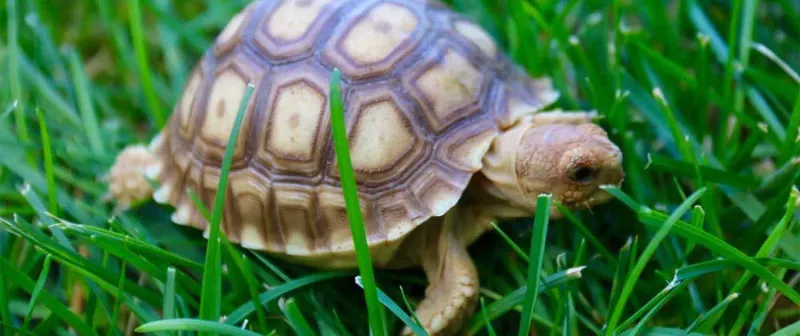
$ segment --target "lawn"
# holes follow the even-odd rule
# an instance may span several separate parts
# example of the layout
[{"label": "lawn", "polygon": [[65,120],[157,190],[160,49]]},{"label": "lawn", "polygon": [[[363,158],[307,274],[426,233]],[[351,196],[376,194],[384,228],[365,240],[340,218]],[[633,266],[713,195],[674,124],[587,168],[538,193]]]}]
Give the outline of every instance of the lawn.
[{"label": "lawn", "polygon": [[[466,326],[475,335],[527,335],[560,335],[800,335],[800,227],[797,214],[800,158],[800,3],[793,0],[645,0],[448,0],[447,4],[486,27],[507,53],[534,76],[550,76],[562,95],[556,106],[566,109],[597,109],[601,125],[623,150],[627,177],[621,188],[607,189],[616,198],[590,211],[575,211],[546,225],[542,218],[503,222],[469,249],[481,276],[481,304]],[[83,0],[61,1],[3,0],[0,30],[0,318],[0,334],[118,335],[152,331],[164,335],[216,332],[237,335],[369,335],[370,327],[393,334],[414,321],[410,313],[424,295],[426,280],[421,270],[364,272],[326,272],[295,265],[221,241],[204,239],[199,231],[170,223],[171,209],[149,201],[119,215],[102,199],[108,187],[102,178],[124,145],[149,141],[170,114],[192,67],[232,16],[249,1]]]}]

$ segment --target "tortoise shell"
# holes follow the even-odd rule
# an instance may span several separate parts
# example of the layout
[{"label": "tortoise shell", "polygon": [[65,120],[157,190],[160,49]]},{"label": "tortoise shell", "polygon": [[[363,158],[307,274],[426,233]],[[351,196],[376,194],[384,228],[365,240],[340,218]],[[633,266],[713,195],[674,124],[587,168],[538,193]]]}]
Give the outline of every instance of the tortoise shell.
[{"label": "tortoise shell", "polygon": [[295,0],[262,0],[253,2],[232,19],[192,71],[167,126],[152,144],[161,164],[155,178],[162,184],[153,197],[176,208],[172,221],[205,230],[209,226],[186,193],[191,188],[206,205],[213,204],[225,148],[248,83],[256,87],[249,101],[234,155],[221,228],[230,240],[244,247],[295,256],[312,256],[351,252],[353,245],[331,137],[328,97],[332,69],[341,69],[342,91],[351,153],[369,244],[375,246],[394,243],[433,216],[441,216],[458,201],[497,134],[523,117],[553,103],[558,96],[547,79],[533,79],[513,64],[484,29],[435,1]]}]

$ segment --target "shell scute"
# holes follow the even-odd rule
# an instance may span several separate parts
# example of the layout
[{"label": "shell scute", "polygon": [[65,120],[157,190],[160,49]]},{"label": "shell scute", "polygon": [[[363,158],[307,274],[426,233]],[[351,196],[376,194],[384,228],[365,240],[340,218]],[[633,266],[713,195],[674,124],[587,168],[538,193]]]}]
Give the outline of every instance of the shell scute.
[{"label": "shell scute", "polygon": [[242,247],[262,250],[267,249],[274,250],[281,249],[283,245],[280,229],[270,218],[269,210],[272,204],[271,193],[271,183],[250,168],[230,174],[230,181],[231,195],[235,201],[233,207],[235,220],[240,223],[240,229],[237,236]]},{"label": "shell scute", "polygon": [[379,76],[386,74],[401,60],[409,54],[418,45],[423,35],[427,34],[429,24],[422,10],[407,3],[391,1],[374,2],[361,9],[357,16],[346,24],[341,24],[328,41],[323,51],[324,56],[329,63],[338,68],[347,76],[360,79]]},{"label": "shell scute", "polygon": [[[349,97],[347,104],[348,132],[352,165],[357,179],[362,185],[379,188],[407,173],[414,166],[422,162],[431,145],[422,132],[422,127],[416,120],[414,110],[397,94],[392,90],[389,84],[370,89],[354,88],[355,93]],[[340,178],[338,164],[333,156],[333,164],[329,165],[328,175],[336,181]]]},{"label": "shell scute", "polygon": [[268,170],[283,174],[294,174],[306,176],[316,176],[321,172],[326,140],[330,133],[328,93],[328,81],[330,74],[323,71],[320,67],[309,62],[302,62],[295,65],[281,68],[271,80],[271,87],[265,94],[259,133],[257,149],[255,158]]},{"label": "shell scute", "polygon": [[338,0],[291,0],[276,3],[275,7],[265,8],[266,14],[259,23],[254,38],[256,44],[260,50],[277,62],[284,62],[294,58],[308,56],[313,50],[321,31],[332,23],[336,10],[346,1]]},{"label": "shell scute", "polygon": [[[248,84],[253,83],[255,90],[259,90],[259,82],[266,69],[254,63],[242,55],[237,56],[218,66],[207,92],[201,93],[204,95],[195,98],[195,104],[202,102],[201,108],[195,110],[199,119],[195,152],[200,153],[207,163],[221,163],[223,158],[226,147]],[[253,124],[256,95],[251,95],[248,102],[233,155],[234,161],[239,161],[245,158],[245,144],[252,129]]]},{"label": "shell scute", "polygon": [[486,95],[490,86],[492,78],[461,51],[448,42],[440,46],[437,51],[416,67],[406,80],[406,86],[422,108],[425,117],[436,133],[441,132],[462,119],[481,113],[482,101]]}]

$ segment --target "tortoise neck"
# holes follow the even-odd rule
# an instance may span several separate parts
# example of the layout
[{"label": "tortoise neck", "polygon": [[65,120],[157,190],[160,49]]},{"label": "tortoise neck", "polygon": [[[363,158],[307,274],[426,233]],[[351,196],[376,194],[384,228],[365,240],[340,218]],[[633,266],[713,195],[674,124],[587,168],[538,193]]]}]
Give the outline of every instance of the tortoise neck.
[{"label": "tortoise neck", "polygon": [[482,215],[491,217],[497,220],[501,220],[528,217],[532,213],[524,207],[509,199],[490,179],[480,172],[474,175],[469,187],[465,200],[468,204],[474,208],[481,208]]}]

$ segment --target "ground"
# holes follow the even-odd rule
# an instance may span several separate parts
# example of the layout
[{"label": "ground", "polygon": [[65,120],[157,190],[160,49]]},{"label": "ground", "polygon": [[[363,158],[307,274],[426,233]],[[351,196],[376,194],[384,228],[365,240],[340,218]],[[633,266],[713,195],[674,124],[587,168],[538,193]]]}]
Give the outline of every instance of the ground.
[{"label": "ground", "polygon": [[[639,328],[652,334],[678,335],[687,330],[709,334],[772,334],[800,334],[800,231],[796,217],[800,108],[800,4],[791,0],[637,1],[557,0],[451,0],[445,2],[480,23],[514,59],[532,74],[552,76],[562,95],[556,106],[567,109],[597,108],[603,126],[624,151],[627,179],[609,204],[540,226],[530,219],[504,223],[470,248],[481,276],[481,307],[469,322],[468,330],[480,335],[527,334],[523,316],[532,316],[530,328],[538,335],[623,334]],[[107,186],[102,178],[123,146],[149,140],[172,110],[192,65],[246,1],[64,1],[5,0],[2,5],[0,58],[0,321],[7,336],[20,329],[36,334],[130,334],[135,329],[229,331],[234,334],[369,334],[365,292],[353,280],[360,272],[323,272],[290,264],[236,246],[211,244],[196,231],[170,224],[170,209],[147,202],[119,215],[103,199]],[[420,271],[377,271],[360,279],[371,294],[377,282],[388,331],[399,331],[422,296],[426,279]],[[538,292],[524,289],[538,282]]]}]

